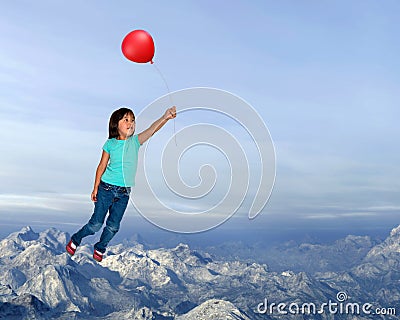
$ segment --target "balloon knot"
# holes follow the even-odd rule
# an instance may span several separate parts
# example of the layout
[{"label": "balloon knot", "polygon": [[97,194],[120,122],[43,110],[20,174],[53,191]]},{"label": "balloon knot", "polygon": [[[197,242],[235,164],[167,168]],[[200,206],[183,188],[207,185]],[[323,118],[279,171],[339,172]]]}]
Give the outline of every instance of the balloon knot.
[{"label": "balloon knot", "polygon": [[153,64],[155,63],[151,60],[150,63]]}]

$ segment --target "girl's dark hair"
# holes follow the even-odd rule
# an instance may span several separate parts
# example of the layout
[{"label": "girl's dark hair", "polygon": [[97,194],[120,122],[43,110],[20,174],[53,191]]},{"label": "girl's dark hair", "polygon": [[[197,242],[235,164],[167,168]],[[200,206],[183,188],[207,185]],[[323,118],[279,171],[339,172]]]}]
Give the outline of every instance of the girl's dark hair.
[{"label": "girl's dark hair", "polygon": [[110,118],[109,123],[109,139],[115,138],[119,138],[118,125],[119,121],[127,114],[131,114],[134,120],[135,118],[134,114],[131,109],[124,107],[121,108],[113,112]]}]

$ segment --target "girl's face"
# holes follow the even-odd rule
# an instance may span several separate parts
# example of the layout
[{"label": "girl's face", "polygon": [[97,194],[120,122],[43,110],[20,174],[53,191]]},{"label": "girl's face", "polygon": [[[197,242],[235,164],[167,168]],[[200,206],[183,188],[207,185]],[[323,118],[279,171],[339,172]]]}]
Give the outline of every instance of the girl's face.
[{"label": "girl's face", "polygon": [[133,115],[128,113],[124,115],[124,116],[118,123],[118,128],[119,138],[123,140],[130,136],[134,134],[135,128],[135,119]]}]

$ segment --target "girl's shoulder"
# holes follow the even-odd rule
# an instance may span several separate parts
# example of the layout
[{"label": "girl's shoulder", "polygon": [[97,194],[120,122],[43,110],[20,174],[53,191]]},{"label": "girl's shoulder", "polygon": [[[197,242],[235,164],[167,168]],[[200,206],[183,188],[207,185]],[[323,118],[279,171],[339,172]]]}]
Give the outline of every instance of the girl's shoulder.
[{"label": "girl's shoulder", "polygon": [[140,145],[139,138],[138,139],[138,134],[134,134],[136,135],[131,135],[133,136],[129,137],[130,141],[130,143],[138,147],[139,149]]},{"label": "girl's shoulder", "polygon": [[121,140],[114,138],[107,139],[104,144],[104,146],[113,147],[126,144],[138,144],[139,142],[137,133],[136,135],[131,136],[125,140]]},{"label": "girl's shoulder", "polygon": [[103,146],[103,150],[104,150],[109,153],[119,145],[121,144],[121,140],[119,140],[115,138],[111,138],[106,140]]},{"label": "girl's shoulder", "polygon": [[138,136],[139,135],[135,134],[131,136],[130,136],[125,140],[127,144],[128,143],[136,143],[138,140]]},{"label": "girl's shoulder", "polygon": [[105,145],[110,145],[115,144],[119,141],[115,138],[109,138],[111,139],[107,139],[104,144]]}]

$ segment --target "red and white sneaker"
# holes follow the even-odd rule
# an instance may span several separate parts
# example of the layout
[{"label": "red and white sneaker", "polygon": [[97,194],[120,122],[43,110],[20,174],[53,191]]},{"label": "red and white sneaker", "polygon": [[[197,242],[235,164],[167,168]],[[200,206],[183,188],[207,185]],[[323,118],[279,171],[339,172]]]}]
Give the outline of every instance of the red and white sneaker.
[{"label": "red and white sneaker", "polygon": [[66,250],[72,257],[75,254],[77,246],[71,241],[73,240],[70,240],[66,246]]},{"label": "red and white sneaker", "polygon": [[98,250],[94,250],[93,257],[96,261],[101,262],[103,258],[103,253],[99,252]]}]

